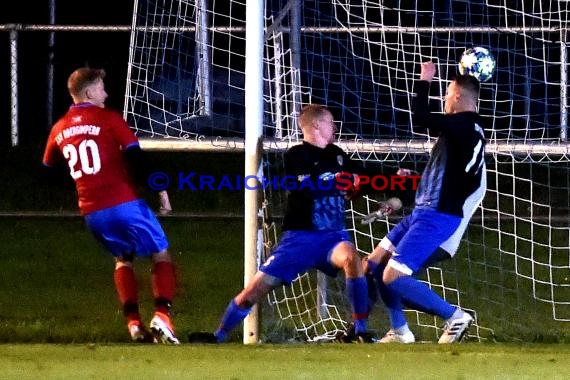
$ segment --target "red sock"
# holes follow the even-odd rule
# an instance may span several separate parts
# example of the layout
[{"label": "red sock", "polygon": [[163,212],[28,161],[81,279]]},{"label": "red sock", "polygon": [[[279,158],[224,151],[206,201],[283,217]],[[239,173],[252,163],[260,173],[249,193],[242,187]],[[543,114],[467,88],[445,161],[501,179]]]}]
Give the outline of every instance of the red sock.
[{"label": "red sock", "polygon": [[156,310],[168,314],[170,310],[170,303],[174,296],[176,285],[175,269],[172,262],[161,261],[154,264],[152,275],[152,284],[153,294],[156,302]]},{"label": "red sock", "polygon": [[124,310],[124,314],[128,321],[135,320],[139,320],[140,316],[138,310],[138,289],[136,277],[133,268],[129,266],[122,266],[114,270],[114,280],[119,300]]}]

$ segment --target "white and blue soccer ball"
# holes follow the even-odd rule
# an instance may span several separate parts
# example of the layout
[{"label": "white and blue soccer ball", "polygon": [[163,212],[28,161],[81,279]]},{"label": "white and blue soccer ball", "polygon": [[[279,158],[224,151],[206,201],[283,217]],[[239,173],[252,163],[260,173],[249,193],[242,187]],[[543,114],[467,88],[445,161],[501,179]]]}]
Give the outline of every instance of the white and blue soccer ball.
[{"label": "white and blue soccer ball", "polygon": [[496,62],[489,50],[483,47],[473,47],[464,51],[459,62],[459,73],[462,75],[470,75],[482,82],[488,81],[493,75],[496,66]]}]

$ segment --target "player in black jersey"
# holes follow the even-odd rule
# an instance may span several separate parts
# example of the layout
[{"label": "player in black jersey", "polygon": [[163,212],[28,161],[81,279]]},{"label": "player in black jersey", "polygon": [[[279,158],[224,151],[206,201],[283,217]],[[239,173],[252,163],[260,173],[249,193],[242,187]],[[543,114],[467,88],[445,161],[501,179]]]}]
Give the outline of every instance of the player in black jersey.
[{"label": "player in black jersey", "polygon": [[340,269],[345,273],[347,295],[352,307],[352,316],[356,341],[366,343],[376,341],[367,330],[368,306],[368,288],[360,258],[345,228],[345,207],[346,187],[339,186],[338,175],[359,172],[359,165],[352,161],[342,149],[333,144],[337,130],[332,113],[323,105],[309,104],[302,109],[299,116],[299,124],[303,134],[303,142],[290,148],[285,154],[285,176],[289,179],[286,212],[284,220],[282,237],[270,256],[262,265],[252,280],[228,305],[217,330],[213,333],[193,333],[189,335],[189,342],[201,342],[216,343],[225,341],[228,335],[247,315],[255,304],[277,286],[291,283],[297,276],[314,268],[334,277]]},{"label": "player in black jersey", "polygon": [[484,159],[485,138],[482,119],[477,112],[479,89],[479,82],[471,76],[458,76],[448,85],[443,114],[430,113],[428,107],[429,86],[435,74],[435,65],[431,62],[426,62],[421,65],[420,81],[415,84],[417,92],[413,110],[414,126],[426,127],[432,136],[437,136],[437,140],[431,151],[430,158],[424,170],[416,193],[414,210],[387,234],[368,258],[366,268],[375,277],[381,297],[387,307],[392,327],[380,342],[412,343],[416,340],[407,323],[403,310],[403,303],[412,308],[443,318],[446,324],[438,343],[451,343],[460,341],[473,321],[473,317],[462,309],[448,303],[426,285],[413,277],[419,270],[444,259],[454,256],[471,217],[482,201],[486,190],[486,169]]}]

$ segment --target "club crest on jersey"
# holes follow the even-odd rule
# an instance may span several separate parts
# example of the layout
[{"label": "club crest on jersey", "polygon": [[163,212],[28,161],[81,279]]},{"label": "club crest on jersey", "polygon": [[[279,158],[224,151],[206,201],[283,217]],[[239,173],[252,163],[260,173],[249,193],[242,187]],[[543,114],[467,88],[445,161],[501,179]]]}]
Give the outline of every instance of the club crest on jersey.
[{"label": "club crest on jersey", "polygon": [[337,155],[337,163],[341,166],[343,166],[343,157],[341,155]]},{"label": "club crest on jersey", "polygon": [[319,178],[322,181],[329,181],[333,180],[336,176],[336,175],[330,172],[327,172],[320,175]]}]

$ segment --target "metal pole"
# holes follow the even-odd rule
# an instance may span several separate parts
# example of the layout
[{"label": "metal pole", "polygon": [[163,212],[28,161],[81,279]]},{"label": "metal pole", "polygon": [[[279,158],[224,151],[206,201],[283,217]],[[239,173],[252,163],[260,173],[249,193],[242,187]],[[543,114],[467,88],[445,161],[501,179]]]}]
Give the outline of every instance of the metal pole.
[{"label": "metal pole", "polygon": [[10,74],[11,82],[11,144],[13,147],[19,145],[19,133],[18,126],[19,122],[18,117],[18,67],[18,32],[15,28],[10,31],[10,58],[11,76]]},{"label": "metal pole", "polygon": [[137,23],[136,25],[138,6],[138,0],[134,0],[133,14],[132,19],[132,23],[129,29],[130,33],[129,50],[129,56],[127,68],[126,87],[126,92],[124,101],[123,112],[123,116],[126,121],[128,117],[129,104],[129,100],[131,96],[131,85],[132,69],[135,53],[135,46],[134,42],[136,39],[136,34],[139,31],[136,29]]},{"label": "metal pole", "polygon": [[[263,123],[263,55],[264,33],[264,0],[248,0],[246,6],[246,50],[245,73],[245,120],[246,124],[245,135],[245,192],[244,201],[245,205],[244,218],[244,282],[246,286],[252,279],[257,271],[257,242],[259,226],[258,218],[260,206],[258,198],[260,185],[257,178],[260,168],[261,156],[263,149],[262,129]],[[259,343],[259,306],[255,305],[244,321],[243,344]]]},{"label": "metal pole", "polygon": [[568,136],[567,137],[568,120],[568,72],[567,67],[568,63],[567,38],[567,23],[566,21],[561,29],[560,27],[560,99],[561,97],[560,106],[560,140],[566,143]]},{"label": "metal pole", "polygon": [[280,139],[283,137],[283,122],[282,117],[283,113],[282,108],[282,74],[283,71],[282,66],[282,33],[278,32],[273,35],[274,67],[274,80],[270,82],[274,83],[274,100],[273,105],[275,108],[274,116],[275,124],[275,128],[274,137]]},{"label": "metal pole", "polygon": [[199,66],[198,73],[198,77],[200,96],[200,111],[201,115],[210,116],[212,113],[211,86],[210,74],[211,66],[211,62],[210,43],[208,31],[209,27],[208,20],[208,0],[200,0],[197,6],[197,18],[196,23],[197,27],[196,32],[198,64]]},{"label": "metal pole", "polygon": [[298,133],[299,129],[297,125],[297,117],[301,108],[301,77],[300,73],[301,63],[301,21],[302,13],[301,11],[302,1],[296,0],[292,0],[292,6],[290,12],[290,38],[292,74],[292,88],[293,100],[292,115],[294,130],[290,131],[292,135]]},{"label": "metal pole", "polygon": [[[48,43],[48,56],[47,79],[47,93],[46,126],[49,130],[53,124],[53,111],[54,83],[54,58],[55,36],[55,32],[49,32]],[[50,25],[55,25],[55,0],[50,0],[50,12],[49,21]]]}]

